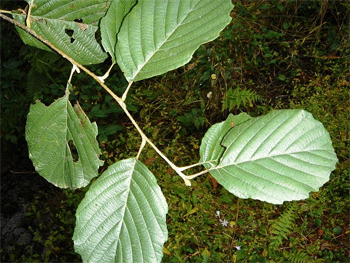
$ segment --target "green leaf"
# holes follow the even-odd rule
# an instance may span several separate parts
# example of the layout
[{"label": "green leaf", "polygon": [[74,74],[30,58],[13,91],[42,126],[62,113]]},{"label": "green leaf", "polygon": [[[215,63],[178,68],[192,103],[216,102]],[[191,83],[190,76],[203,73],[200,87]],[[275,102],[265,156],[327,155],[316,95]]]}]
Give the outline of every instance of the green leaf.
[{"label": "green leaf", "polygon": [[200,45],[210,41],[218,37],[220,31],[231,21],[230,12],[232,8],[231,0],[181,0],[177,1],[167,0],[141,0],[125,18],[118,35],[118,40],[116,48],[116,55],[118,64],[124,73],[127,81],[136,81],[152,77],[180,67],[189,61],[195,51]]},{"label": "green leaf", "polygon": [[114,0],[111,5],[107,12],[106,16],[102,18],[100,27],[101,29],[102,44],[105,50],[111,55],[113,63],[116,62],[115,49],[117,41],[117,35],[119,31],[124,18],[126,14],[128,14],[137,1],[135,0]]},{"label": "green leaf", "polygon": [[[84,65],[101,63],[107,58],[107,54],[102,49],[100,45],[97,41],[95,35],[98,28],[98,21],[104,16],[108,9],[110,1],[102,0],[76,0],[72,1],[60,0],[35,0],[31,13],[31,29],[79,63]],[[19,34],[24,43],[29,45],[49,51],[53,51],[50,48],[20,28],[16,28]],[[26,24],[25,20],[27,16],[24,14],[13,14],[14,19],[23,24]]]},{"label": "green leaf", "polygon": [[[318,191],[321,186],[329,180],[330,173],[334,170],[337,159],[328,133],[320,122],[314,119],[310,113],[302,110],[281,110],[272,112],[264,116],[253,118],[235,127],[229,131],[222,141],[222,146],[226,148],[217,166],[209,169],[212,176],[230,192],[241,198],[252,198],[276,204],[280,204],[286,201],[307,199],[310,191]],[[214,163],[209,159],[203,158],[203,162]]]},{"label": "green leaf", "polygon": [[138,159],[132,158],[120,161],[112,165],[93,183],[78,207],[76,215],[76,225],[73,238],[75,249],[81,255],[84,262],[153,262],[160,262],[163,255],[163,245],[167,238],[166,219],[168,208],[166,201],[159,187],[153,174]]},{"label": "green leaf", "polygon": [[[30,107],[26,127],[26,138],[29,150],[29,156],[33,163],[37,172],[51,183],[58,187],[75,189],[86,186],[90,180],[98,175],[98,168],[104,163],[98,158],[101,153],[96,139],[97,131],[97,127],[96,123],[91,123],[79,105],[78,103],[73,108],[68,99],[69,96],[68,91],[63,97],[57,100],[47,107],[43,103],[38,102]],[[75,147],[77,154],[72,153]]]},{"label": "green leaf", "polygon": [[207,169],[217,166],[223,153],[225,149],[221,144],[224,137],[228,132],[231,128],[236,127],[242,123],[252,118],[247,113],[242,113],[236,116],[230,114],[227,119],[223,122],[212,125],[208,130],[202,140],[200,148],[200,154],[201,158],[200,161],[204,166]]}]

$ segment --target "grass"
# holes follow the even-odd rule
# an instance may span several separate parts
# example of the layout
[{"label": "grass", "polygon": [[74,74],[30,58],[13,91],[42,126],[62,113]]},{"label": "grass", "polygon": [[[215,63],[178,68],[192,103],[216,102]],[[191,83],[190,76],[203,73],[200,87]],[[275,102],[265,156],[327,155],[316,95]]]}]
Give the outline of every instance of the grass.
[{"label": "grass", "polygon": [[[349,86],[349,52],[348,31],[349,7],[338,1],[235,1],[233,21],[217,40],[200,47],[189,64],[165,75],[137,83],[131,93],[133,114],[146,133],[169,158],[179,165],[187,165],[198,161],[198,151],[202,137],[209,126],[225,119],[229,112],[237,113],[246,112],[253,116],[264,114],[274,109],[301,108],[311,112],[316,119],[322,122],[330,134],[339,162],[328,183],[316,193],[311,193],[309,199],[276,205],[249,199],[239,199],[228,192],[208,175],[204,175],[193,181],[192,187],[186,187],[181,180],[149,146],[142,154],[141,159],[156,176],[169,205],[169,213],[167,219],[169,238],[165,244],[163,262],[347,262],[350,256],[349,201],[349,141],[350,137],[349,124],[350,101]],[[33,236],[32,255],[15,255],[16,248],[7,255],[2,255],[2,260],[21,261],[78,261],[80,256],[74,254],[71,239],[74,227],[74,211],[84,194],[60,190],[59,198],[54,202],[49,201],[44,211],[40,204],[49,198],[47,193],[41,192],[28,208],[28,221],[32,221]],[[105,134],[101,147],[108,164],[127,157],[135,156],[141,141],[137,133],[119,112],[109,112],[114,104],[98,90],[94,92],[87,79],[80,77],[76,85],[83,84],[90,87],[77,89],[76,97],[87,111],[91,110],[92,104],[102,104],[93,114],[106,117],[98,120],[99,125],[110,125],[111,116],[118,115],[121,130],[114,135]],[[247,90],[256,97],[242,101],[231,101],[230,107],[224,107],[223,101],[229,90],[238,88]],[[51,218],[53,223],[42,225],[39,218]],[[121,84],[119,75],[109,81]],[[221,224],[224,219],[228,222],[226,226]]]}]

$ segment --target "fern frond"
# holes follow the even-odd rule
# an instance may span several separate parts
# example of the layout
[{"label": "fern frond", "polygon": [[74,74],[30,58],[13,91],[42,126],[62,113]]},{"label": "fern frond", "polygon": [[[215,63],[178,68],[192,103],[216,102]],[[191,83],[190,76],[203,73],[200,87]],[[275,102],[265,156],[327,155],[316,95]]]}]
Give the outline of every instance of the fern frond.
[{"label": "fern frond", "polygon": [[225,95],[222,101],[222,111],[228,110],[230,111],[236,107],[238,108],[242,105],[245,108],[248,104],[251,108],[255,102],[261,99],[261,98],[256,92],[246,89],[245,88],[241,89],[238,87],[234,89],[230,88]]},{"label": "fern frond", "polygon": [[183,126],[187,127],[191,127],[195,126],[198,130],[199,129],[204,126],[205,122],[206,119],[205,119],[203,111],[200,109],[192,109],[191,111],[184,114],[185,115],[180,116],[177,118],[178,120]]},{"label": "fern frond", "polygon": [[29,98],[34,98],[40,90],[41,92],[46,83],[45,81],[46,79],[45,75],[44,75],[37,71],[33,68],[31,68],[28,74],[27,81],[26,90],[27,96],[31,97]]},{"label": "fern frond", "polygon": [[271,230],[270,232],[272,235],[270,239],[270,244],[269,249],[271,250],[275,250],[280,246],[283,244],[283,240],[288,238],[288,236],[291,232],[294,226],[294,223],[297,216],[298,204],[294,202],[291,205],[288,209],[283,212],[279,218],[275,220],[271,226]]},{"label": "fern frond", "polygon": [[288,253],[284,253],[284,257],[289,261],[287,262],[300,263],[308,263],[315,262],[315,260],[307,255],[307,254],[300,250],[296,251],[289,251]]},{"label": "fern frond", "polygon": [[61,58],[58,54],[50,52],[45,51],[40,49],[34,49],[24,57],[30,62],[32,67],[39,73],[43,73],[54,67],[53,65],[61,59]]}]

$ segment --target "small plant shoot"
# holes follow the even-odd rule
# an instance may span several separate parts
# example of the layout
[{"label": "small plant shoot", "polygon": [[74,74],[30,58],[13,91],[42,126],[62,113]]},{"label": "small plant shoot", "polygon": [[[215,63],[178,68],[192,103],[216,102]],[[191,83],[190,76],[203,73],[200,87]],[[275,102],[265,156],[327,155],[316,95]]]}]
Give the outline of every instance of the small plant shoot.
[{"label": "small plant shoot", "polygon": [[[168,206],[154,174],[138,159],[146,144],[153,148],[183,180],[188,187],[196,177],[209,173],[229,192],[243,199],[251,198],[275,204],[308,198],[310,192],[317,192],[329,179],[330,174],[335,168],[337,160],[330,137],[324,126],[305,110],[275,110],[263,116],[252,117],[245,113],[234,115],[230,114],[225,121],[213,125],[209,128],[201,142],[199,153],[199,162],[182,167],[177,166],[165,156],[145,134],[127,109],[126,100],[133,83],[160,75],[184,65],[191,60],[192,56],[199,46],[215,39],[231,21],[230,13],[233,7],[231,0],[75,0],[68,3],[64,0],[27,0],[28,6],[25,10],[7,11],[0,14],[2,18],[14,24],[24,43],[42,49],[58,53],[72,64],[71,76],[67,76],[66,94],[48,106],[39,101],[30,107],[26,127],[26,138],[29,148],[29,155],[38,173],[55,186],[73,189],[85,187],[97,176],[76,211],[76,223],[73,237],[75,251],[81,255],[83,262],[161,262],[163,255],[163,246],[168,237],[166,222]],[[118,161],[98,176],[99,167],[103,165],[97,139],[98,131],[96,122],[92,123],[77,102],[69,102],[69,94],[73,89],[71,82],[74,75],[83,71],[91,76],[121,107],[142,139],[136,157]],[[116,63],[124,75],[129,85],[120,98],[103,81],[117,68]],[[111,61],[110,70],[103,76],[98,76],[83,66],[104,62],[109,56]],[[203,167],[200,172],[189,174],[185,171],[196,166]],[[232,98],[235,87],[229,87]],[[227,103],[226,108],[231,110],[233,106]]]}]

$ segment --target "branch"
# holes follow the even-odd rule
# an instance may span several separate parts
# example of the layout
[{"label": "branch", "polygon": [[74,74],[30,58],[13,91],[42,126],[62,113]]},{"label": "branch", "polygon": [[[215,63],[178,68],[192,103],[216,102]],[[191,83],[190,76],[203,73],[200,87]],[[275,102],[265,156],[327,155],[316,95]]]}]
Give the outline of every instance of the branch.
[{"label": "branch", "polygon": [[33,5],[34,0],[32,0],[29,4],[29,6],[26,20],[26,24],[28,28],[31,28],[31,19],[30,17],[32,8],[34,4]]},{"label": "branch", "polygon": [[20,23],[19,22],[0,13],[0,17],[6,20],[25,31],[33,36],[52,49],[64,58],[68,60],[71,64],[75,65],[96,80],[118,103],[123,103],[122,99],[120,98],[116,95],[105,85],[101,79],[92,72],[82,65],[77,62],[52,44],[50,42],[43,38],[39,35],[33,30]]},{"label": "branch", "polygon": [[[141,136],[143,141],[145,141],[150,144],[153,149],[166,161],[185,182],[186,186],[190,186],[191,184],[186,175],[182,172],[180,168],[173,163],[162,153],[144,133],[138,125],[132,116],[128,111],[124,102],[127,92],[131,86],[130,82],[127,89],[122,98],[119,97],[111,90],[104,84],[103,80],[85,67],[77,62],[45,39],[39,35],[33,30],[20,23],[17,21],[2,14],[2,10],[1,9],[0,17],[6,20],[30,34],[45,44],[71,63],[85,72],[89,75],[107,91],[117,102],[123,110],[130,120]],[[140,149],[144,148],[142,145]],[[139,151],[138,157],[140,153]]]}]

